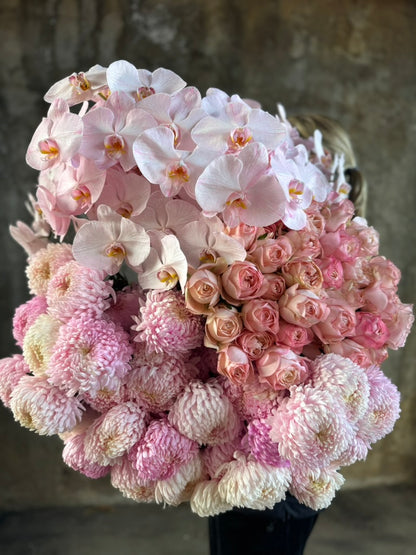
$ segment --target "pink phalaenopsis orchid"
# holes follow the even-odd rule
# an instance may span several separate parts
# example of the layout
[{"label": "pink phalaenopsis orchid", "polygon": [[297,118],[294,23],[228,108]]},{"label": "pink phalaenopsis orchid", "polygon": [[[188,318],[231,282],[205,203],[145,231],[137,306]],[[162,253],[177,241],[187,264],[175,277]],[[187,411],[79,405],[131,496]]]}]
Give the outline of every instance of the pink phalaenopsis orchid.
[{"label": "pink phalaenopsis orchid", "polygon": [[158,68],[153,72],[143,69],[136,69],[134,65],[124,60],[120,60],[110,64],[107,70],[107,79],[108,85],[112,93],[119,91],[137,95],[136,99],[140,101],[156,93],[165,93],[172,94],[182,89],[187,84],[181,78],[172,71],[162,68]]},{"label": "pink phalaenopsis orchid", "polygon": [[282,142],[286,135],[286,131],[278,118],[258,108],[253,109],[235,94],[232,98],[217,93],[217,113],[202,118],[195,126],[192,132],[192,139],[202,148],[220,153],[237,153],[251,142],[261,142],[267,149],[272,150]]},{"label": "pink phalaenopsis orchid", "polygon": [[43,119],[41,123],[36,130],[29,145],[26,156],[26,163],[37,170],[43,170],[60,164],[63,162],[70,162],[73,157],[78,153],[81,143],[83,131],[83,122],[80,116],[69,111],[69,107],[66,101],[58,98],[54,101],[49,109],[47,117]]},{"label": "pink phalaenopsis orchid", "polygon": [[103,270],[111,275],[117,273],[124,260],[132,268],[138,269],[150,253],[150,240],[148,235],[142,227],[112,211],[108,206],[101,205],[98,210],[98,221],[87,222],[80,227],[74,239],[73,246],[73,253],[75,258],[79,263],[98,270]]},{"label": "pink phalaenopsis orchid", "polygon": [[269,171],[268,153],[266,147],[259,143],[252,143],[242,150],[238,156],[222,155],[209,164],[198,179],[195,192],[196,198],[204,213],[209,216],[221,213],[225,223],[231,227],[238,226],[240,222],[254,226],[263,226],[273,224],[283,217],[286,203],[283,191],[277,180]]},{"label": "pink phalaenopsis orchid", "polygon": [[85,157],[95,161],[98,166],[105,169],[119,163],[125,172],[131,170],[135,164],[132,151],[132,145],[137,136],[145,130],[156,125],[156,122],[152,116],[143,110],[137,107],[133,99],[123,92],[115,92],[110,96],[105,105],[96,107],[83,116],[84,132],[80,151]]},{"label": "pink phalaenopsis orchid", "polygon": [[180,247],[178,239],[173,235],[164,235],[159,232],[149,232],[151,243],[151,247],[149,255],[142,265],[139,275],[139,283],[143,289],[172,289],[178,282],[183,292],[186,283],[188,263],[185,256]]},{"label": "pink phalaenopsis orchid", "polygon": [[75,72],[54,84],[47,92],[44,97],[45,102],[52,102],[58,98],[65,99],[70,107],[85,101],[96,100],[100,99],[100,93],[105,99],[107,90],[106,73],[106,68],[96,64],[86,72]]}]

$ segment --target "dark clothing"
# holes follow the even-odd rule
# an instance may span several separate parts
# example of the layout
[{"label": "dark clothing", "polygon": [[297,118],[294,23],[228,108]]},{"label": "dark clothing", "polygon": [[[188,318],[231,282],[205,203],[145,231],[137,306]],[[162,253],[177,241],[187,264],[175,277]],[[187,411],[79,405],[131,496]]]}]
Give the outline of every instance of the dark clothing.
[{"label": "dark clothing", "polygon": [[319,513],[301,504],[292,496],[288,495],[285,501],[276,504],[274,508],[261,511],[246,509],[237,509],[209,518],[209,530],[211,555],[302,555],[307,540],[318,517]]}]

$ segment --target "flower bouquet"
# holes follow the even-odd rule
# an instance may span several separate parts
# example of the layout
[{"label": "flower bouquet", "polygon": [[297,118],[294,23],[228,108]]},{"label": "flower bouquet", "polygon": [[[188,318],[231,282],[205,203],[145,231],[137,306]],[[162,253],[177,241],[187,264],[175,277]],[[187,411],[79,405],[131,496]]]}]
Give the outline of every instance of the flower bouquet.
[{"label": "flower bouquet", "polygon": [[176,505],[187,500],[200,516],[215,515],[233,507],[270,508],[290,491],[301,503],[316,509],[327,507],[344,480],[338,469],[365,458],[371,445],[391,431],[399,413],[399,392],[379,368],[388,351],[403,346],[413,319],[411,306],[401,303],[396,293],[401,272],[378,252],[378,233],[362,218],[354,217],[354,205],[349,200],[342,159],[324,150],[320,131],[305,141],[280,110],[280,118],[263,111],[258,103],[211,88],[204,97],[170,70],[142,71],[125,61],[116,61],[106,69],[98,65],[57,82],[44,97],[51,105],[28,146],[26,162],[40,172],[36,194],[29,203],[34,223],[11,226],[11,235],[28,251],[27,278],[32,299],[16,309],[12,333],[22,353],[0,360],[0,398],[22,425],[42,435],[58,434],[64,443],[63,459],[67,465],[93,479],[111,474],[111,484],[133,500]]}]

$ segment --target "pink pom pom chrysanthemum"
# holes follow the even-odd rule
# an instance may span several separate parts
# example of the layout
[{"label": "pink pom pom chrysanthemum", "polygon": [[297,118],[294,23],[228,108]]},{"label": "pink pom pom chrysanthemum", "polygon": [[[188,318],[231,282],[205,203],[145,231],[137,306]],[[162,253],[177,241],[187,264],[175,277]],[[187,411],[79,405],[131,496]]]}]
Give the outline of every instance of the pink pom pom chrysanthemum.
[{"label": "pink pom pom chrysanthemum", "polygon": [[166,503],[170,505],[177,506],[181,503],[189,501],[195,486],[199,482],[205,477],[203,470],[203,465],[198,451],[189,461],[181,465],[173,476],[165,480],[158,481],[155,488],[155,499],[157,503]]},{"label": "pink pom pom chrysanthemum", "polygon": [[368,445],[380,440],[392,431],[395,423],[400,414],[400,394],[395,384],[390,381],[378,367],[374,366],[367,369],[367,375],[370,386],[370,393],[368,406],[368,410],[359,423],[358,437],[364,440]]},{"label": "pink pom pom chrysanthemum", "polygon": [[169,413],[169,421],[185,436],[202,445],[214,445],[230,441],[237,435],[240,429],[240,420],[236,411],[232,404],[225,395],[220,384],[213,381],[204,383],[198,380],[190,382],[176,400]]},{"label": "pink pom pom chrysanthemum", "polygon": [[139,348],[137,353],[134,354],[132,364],[131,362],[132,369],[129,373],[126,380],[126,390],[129,398],[135,400],[140,404],[149,410],[155,412],[164,411],[169,409],[178,395],[190,380],[195,377],[197,373],[197,369],[190,363],[185,362],[184,357],[173,353],[146,353],[145,348]]},{"label": "pink pom pom chrysanthemum", "polygon": [[57,271],[51,278],[48,285],[46,297],[48,304],[48,312],[57,319],[63,322],[68,322],[71,318],[84,315],[99,318],[103,312],[110,306],[109,298],[114,292],[110,282],[104,280],[105,274],[96,270],[85,267],[75,261],[71,261],[60,268]]},{"label": "pink pom pom chrysanthemum", "polygon": [[66,440],[62,455],[64,462],[74,470],[80,472],[89,478],[96,479],[100,478],[108,474],[111,468],[110,466],[103,466],[93,462],[91,462],[86,458],[84,445],[85,433],[81,434],[75,435]]},{"label": "pink pom pom chrysanthemum", "polygon": [[134,403],[130,402],[117,405],[101,416],[89,427],[86,433],[84,442],[85,450],[85,455],[88,461],[102,465],[113,465],[119,457],[123,456],[131,447],[143,437],[146,427],[145,420],[146,416],[142,409]]},{"label": "pink pom pom chrysanthemum", "polygon": [[23,355],[31,371],[36,375],[44,375],[48,370],[53,348],[58,336],[61,324],[60,322],[52,317],[48,314],[41,314],[30,328],[28,329],[23,342]]},{"label": "pink pom pom chrysanthemum", "polygon": [[245,507],[258,510],[262,510],[266,508],[270,509],[278,502],[284,499],[290,482],[290,469],[282,467],[278,468],[262,464],[241,454],[237,454],[237,458],[228,465],[225,473],[219,482],[218,487],[218,491],[221,497],[229,504],[236,507]]},{"label": "pink pom pom chrysanthemum", "polygon": [[45,296],[46,294],[49,282],[59,268],[73,259],[72,250],[72,246],[65,243],[51,243],[45,248],[38,251],[30,259],[26,272],[28,279],[30,292],[35,295]]},{"label": "pink pom pom chrysanthemum", "polygon": [[28,374],[30,370],[22,355],[16,354],[11,357],[4,358],[0,360],[0,398],[6,407],[10,407],[10,400],[13,390],[17,385],[22,377]]},{"label": "pink pom pom chrysanthemum", "polygon": [[253,419],[248,426],[247,440],[250,451],[254,458],[260,463],[276,467],[288,465],[281,457],[279,451],[278,444],[271,441],[269,434],[271,428],[269,424],[263,420],[257,419]]},{"label": "pink pom pom chrysanthemum", "polygon": [[129,457],[138,471],[139,475],[142,480],[165,480],[173,476],[180,466],[190,460],[198,450],[198,445],[178,432],[165,418],[160,420],[152,420],[142,440],[133,446],[129,453]]},{"label": "pink pom pom chrysanthemum", "polygon": [[364,370],[349,359],[335,354],[328,354],[319,357],[312,362],[312,382],[315,387],[329,391],[344,405],[347,416],[351,423],[355,423],[363,417],[368,407],[369,393],[370,389],[367,376]]},{"label": "pink pom pom chrysanthemum", "polygon": [[294,474],[290,488],[290,492],[297,498],[299,502],[315,510],[320,510],[328,507],[334,497],[336,492],[344,483],[344,477],[334,469],[321,469],[316,471],[311,470],[302,472],[297,472]]},{"label": "pink pom pom chrysanthemum", "polygon": [[112,486],[120,490],[123,495],[138,502],[153,502],[154,500],[155,482],[148,480],[143,480],[139,475],[138,471],[126,454],[118,463],[111,467],[111,482]]},{"label": "pink pom pom chrysanthemum", "polygon": [[13,413],[15,420],[19,421],[21,425],[41,435],[52,435],[66,432],[72,430],[81,419],[83,408],[79,400],[74,397],[67,396],[64,391],[50,384],[45,377],[28,376],[22,377],[12,393],[10,403],[10,407]]},{"label": "pink pom pom chrysanthemum", "polygon": [[41,314],[47,313],[47,305],[46,298],[42,296],[36,296],[17,308],[13,320],[13,335],[17,344],[21,347],[23,347],[24,338],[27,331]]},{"label": "pink pom pom chrysanthemum", "polygon": [[148,292],[145,305],[141,309],[141,319],[136,319],[137,324],[134,328],[138,333],[135,340],[144,342],[149,352],[185,352],[198,347],[202,344],[204,330],[202,318],[191,313],[186,307],[184,297],[180,292],[171,290],[165,291],[152,290]]},{"label": "pink pom pom chrysanthemum", "polygon": [[49,378],[51,383],[65,389],[69,395],[88,392],[92,395],[103,389],[115,390],[120,380],[124,378],[130,367],[128,363],[132,352],[127,333],[111,321],[99,320],[84,316],[72,319],[61,327],[50,361]]},{"label": "pink pom pom chrysanthemum", "polygon": [[344,408],[341,404],[337,404],[332,395],[327,391],[316,389],[309,386],[296,386],[292,389],[291,396],[285,401],[268,421],[271,426],[270,436],[272,440],[279,443],[279,451],[282,457],[289,460],[291,465],[317,469],[327,466],[346,450],[353,440],[355,434],[354,430],[346,416]]}]

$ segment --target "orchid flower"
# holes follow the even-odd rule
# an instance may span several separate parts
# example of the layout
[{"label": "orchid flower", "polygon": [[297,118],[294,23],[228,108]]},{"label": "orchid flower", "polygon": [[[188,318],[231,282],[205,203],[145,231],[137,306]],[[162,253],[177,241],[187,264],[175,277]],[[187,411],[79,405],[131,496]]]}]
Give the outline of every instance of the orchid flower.
[{"label": "orchid flower", "polygon": [[156,191],[150,196],[145,210],[140,215],[136,220],[147,230],[153,230],[177,234],[178,230],[190,222],[199,220],[200,210],[193,204],[184,200],[168,198],[162,195],[160,191]]},{"label": "orchid flower", "polygon": [[80,116],[70,112],[68,104],[65,100],[60,99],[56,99],[50,107],[46,118],[44,118],[36,130],[29,145],[26,156],[26,163],[37,170],[43,170],[60,164],[63,162],[69,162],[77,153],[81,144],[83,129],[83,122]]},{"label": "orchid flower", "polygon": [[106,68],[97,64],[92,67],[86,72],[73,73],[53,85],[47,92],[44,97],[45,102],[53,102],[56,98],[61,98],[67,101],[68,105],[72,106],[85,101],[98,100],[100,93],[105,94],[107,88],[106,75]]},{"label": "orchid flower", "polygon": [[297,145],[290,153],[290,158],[282,149],[276,149],[271,158],[271,166],[284,192],[286,199],[285,212],[282,219],[286,226],[294,230],[299,230],[305,227],[307,219],[305,211],[310,205],[313,199],[318,201],[323,201],[326,197],[328,193],[328,186],[325,177],[316,166],[308,161],[308,154],[306,148],[302,145]]},{"label": "orchid flower", "polygon": [[275,176],[269,173],[268,153],[266,147],[260,143],[252,143],[242,150],[238,157],[227,155],[220,156],[210,163],[198,179],[195,192],[197,201],[207,216],[222,213],[225,224],[231,227],[236,227],[241,222],[250,225],[260,227],[270,225],[281,219],[284,213],[285,196]]},{"label": "orchid flower", "polygon": [[134,65],[124,60],[121,60],[111,63],[107,70],[107,79],[108,85],[112,93],[120,91],[130,94],[137,94],[136,99],[139,101],[155,93],[162,92],[172,94],[183,88],[187,84],[180,77],[173,72],[163,68],[159,68],[152,72],[142,69],[137,70]]},{"label": "orchid flower", "polygon": [[215,217],[211,218],[206,218],[201,215],[198,221],[193,221],[185,225],[176,232],[182,249],[191,267],[198,268],[201,264],[208,263],[215,263],[218,258],[223,258],[228,265],[238,260],[240,261],[246,258],[246,251],[239,241],[231,237],[224,232],[224,225],[219,218]]},{"label": "orchid flower", "polygon": [[150,254],[143,263],[138,277],[139,283],[143,289],[172,289],[179,282],[183,293],[187,277],[187,270],[188,266],[186,258],[180,247],[178,239],[173,235],[166,235],[160,232],[153,231],[149,232],[151,243]]},{"label": "orchid flower", "polygon": [[102,204],[109,206],[116,212],[122,216],[136,221],[137,216],[145,209],[150,195],[150,184],[145,178],[134,171],[126,173],[116,166],[107,170],[104,186],[98,199],[88,214],[89,219],[95,219],[98,207]]},{"label": "orchid flower", "polygon": [[137,107],[133,99],[121,91],[111,95],[104,106],[100,106],[90,111],[83,117],[84,127],[84,133],[80,151],[85,157],[94,160],[98,167],[105,169],[119,163],[125,172],[131,170],[135,165],[132,150],[132,145],[136,137],[145,130],[156,125],[156,121],[151,115]]},{"label": "orchid flower", "polygon": [[253,109],[245,102],[235,95],[216,116],[209,115],[201,119],[194,127],[192,131],[192,137],[196,144],[202,148],[222,153],[237,153],[251,142],[261,142],[271,151],[278,146],[286,136],[286,131],[278,118],[258,108]]},{"label": "orchid flower", "polygon": [[112,211],[110,207],[101,204],[97,211],[98,221],[88,221],[80,227],[73,241],[73,256],[80,264],[94,269],[106,271],[110,275],[117,273],[124,260],[132,269],[137,270],[150,253],[150,240],[148,235],[142,227]]},{"label": "orchid flower", "polygon": [[194,197],[194,186],[205,165],[215,157],[215,153],[203,153],[197,149],[192,152],[175,149],[175,135],[171,129],[162,125],[144,131],[135,141],[133,147],[134,158],[141,172],[151,183],[158,184],[163,194],[168,197],[176,196],[183,187],[189,196]]}]

